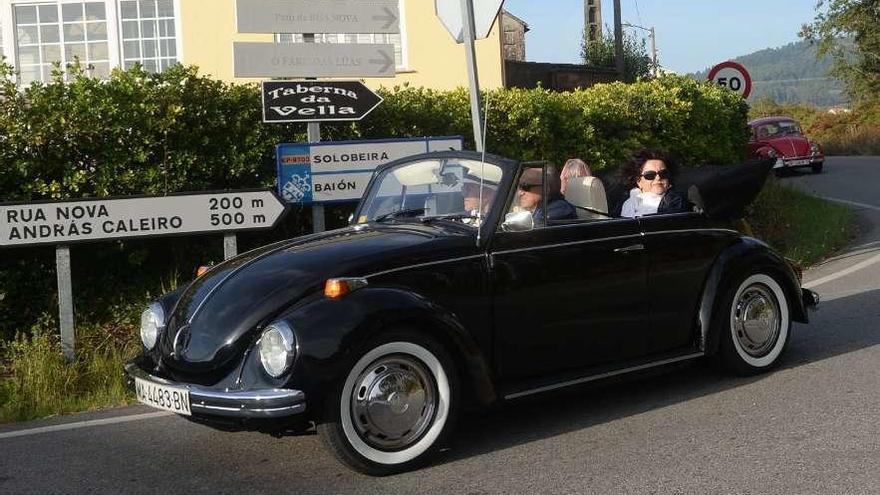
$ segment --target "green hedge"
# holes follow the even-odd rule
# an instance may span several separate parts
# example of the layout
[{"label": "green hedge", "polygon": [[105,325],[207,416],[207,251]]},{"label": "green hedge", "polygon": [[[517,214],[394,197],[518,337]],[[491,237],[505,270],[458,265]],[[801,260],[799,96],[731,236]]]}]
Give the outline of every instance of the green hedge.
[{"label": "green hedge", "polygon": [[[0,63],[0,201],[24,201],[274,186],[275,177],[274,144],[306,140],[304,124],[261,124],[259,88],[253,85],[232,85],[199,75],[195,67],[177,66],[161,74],[148,74],[139,69],[115,71],[107,82],[90,79],[76,66],[65,74],[57,70],[51,83],[35,84],[21,91],[11,82],[12,68]],[[675,76],[633,84],[616,83],[563,94],[545,90],[497,89],[483,94],[489,108],[488,151],[520,160],[548,160],[558,163],[575,156],[583,157],[595,170],[616,165],[634,149],[646,146],[664,148],[680,156],[687,165],[736,162],[742,158],[746,136],[747,105],[737,95],[709,84]],[[219,236],[193,238],[106,242],[73,248],[73,272],[78,324],[114,320],[120,307],[135,308],[148,298],[191,277],[191,269],[200,262],[221,257]],[[363,121],[321,126],[324,140],[442,135],[464,135],[468,149],[472,147],[469,99],[466,89],[448,91],[401,87],[380,91],[386,101]],[[10,337],[18,330],[29,328],[44,315],[55,318],[54,258],[52,248],[4,250],[0,259],[0,339]],[[240,236],[241,249],[311,230],[309,210],[297,207],[276,232]],[[346,212],[337,209],[328,224],[339,225]]]}]

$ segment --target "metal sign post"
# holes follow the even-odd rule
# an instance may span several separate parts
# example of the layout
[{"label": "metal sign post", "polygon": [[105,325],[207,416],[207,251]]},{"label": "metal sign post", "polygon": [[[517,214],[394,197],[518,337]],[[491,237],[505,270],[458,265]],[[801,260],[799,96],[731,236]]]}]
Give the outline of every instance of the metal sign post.
[{"label": "metal sign post", "polygon": [[[325,231],[325,213],[323,204],[312,204],[312,218],[313,232],[317,233]],[[309,122],[307,125],[307,141],[310,143],[319,143],[321,139],[320,123],[316,122]],[[315,43],[315,33],[308,33],[304,35],[304,43]]]},{"label": "metal sign post", "polygon": [[65,245],[58,245],[56,248],[56,266],[60,329],[62,350],[65,357],[68,361],[73,361],[75,356],[75,336],[74,313],[72,293],[72,284],[70,254],[69,246]]},{"label": "metal sign post", "polygon": [[475,48],[475,37],[476,39],[474,20],[473,0],[460,0],[462,6],[464,39],[470,89],[471,111],[475,145],[475,149],[481,153],[483,150],[483,131],[481,109],[482,105],[476,61]]}]

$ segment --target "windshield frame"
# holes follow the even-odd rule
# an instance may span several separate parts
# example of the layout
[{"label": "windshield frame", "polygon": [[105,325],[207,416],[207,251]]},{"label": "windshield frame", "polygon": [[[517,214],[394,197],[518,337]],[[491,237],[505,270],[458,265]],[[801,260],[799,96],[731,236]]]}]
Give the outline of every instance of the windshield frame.
[{"label": "windshield frame", "polygon": [[[373,189],[381,186],[380,179],[390,170],[421,161],[434,160],[466,160],[474,162],[482,162],[484,154],[470,151],[441,151],[405,157],[381,166],[376,169],[353,215],[351,224],[356,225],[361,216],[365,213],[368,198],[372,198]],[[513,178],[519,166],[518,162],[495,155],[485,154],[485,164],[499,167],[503,173],[500,180],[488,214],[483,213],[483,219],[480,226],[481,243],[488,240],[488,236],[493,232],[503,216],[501,212],[508,197]],[[477,228],[471,228],[475,236],[477,232]],[[424,218],[442,218],[430,216]],[[371,219],[370,223],[375,223]]]}]

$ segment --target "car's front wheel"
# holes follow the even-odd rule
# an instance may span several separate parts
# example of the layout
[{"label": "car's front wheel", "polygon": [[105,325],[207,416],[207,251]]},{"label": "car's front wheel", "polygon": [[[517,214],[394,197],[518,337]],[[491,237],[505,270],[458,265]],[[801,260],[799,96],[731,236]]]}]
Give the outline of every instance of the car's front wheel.
[{"label": "car's front wheel", "polygon": [[787,346],[791,324],[789,305],[783,289],[774,277],[765,273],[753,273],[740,282],[729,287],[725,295],[722,307],[724,311],[719,313],[716,321],[721,333],[721,357],[725,365],[734,372],[747,375],[759,373],[773,367]]},{"label": "car's front wheel", "polygon": [[429,338],[404,333],[385,336],[367,346],[329,401],[325,420],[318,425],[318,432],[329,449],[341,462],[362,473],[381,476],[409,470],[425,460],[448,435],[453,426],[458,400],[457,392],[458,386],[456,371],[444,348]]},{"label": "car's front wheel", "polygon": [[813,174],[818,174],[822,172],[823,168],[824,162],[819,162],[811,165],[811,170]]}]

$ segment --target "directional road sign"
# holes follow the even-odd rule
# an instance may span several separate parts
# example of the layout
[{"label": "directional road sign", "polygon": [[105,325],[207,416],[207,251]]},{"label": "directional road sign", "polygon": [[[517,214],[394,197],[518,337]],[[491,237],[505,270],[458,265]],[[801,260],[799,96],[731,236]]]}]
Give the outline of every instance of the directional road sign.
[{"label": "directional road sign", "polygon": [[427,137],[400,139],[347,141],[335,142],[278,144],[276,151],[278,171],[279,194],[285,201],[293,203],[317,203],[359,200],[362,196],[375,168],[391,161],[408,156],[432,151],[461,150],[463,146],[462,136],[448,137]]},{"label": "directional road sign", "polygon": [[744,98],[748,98],[752,88],[752,84],[750,75],[743,65],[733,61],[727,61],[716,65],[710,71],[708,75],[708,80],[739,93]]},{"label": "directional road sign", "polygon": [[390,44],[347,44],[325,43],[284,43],[274,44],[255,42],[234,42],[234,77],[395,77],[395,69],[394,46]]},{"label": "directional road sign", "polygon": [[271,190],[172,195],[160,197],[120,198],[20,204],[0,204],[0,246],[22,246],[40,244],[64,244],[83,241],[95,241],[133,237],[236,231],[272,228],[285,211],[285,207]]},{"label": "directional road sign", "polygon": [[266,81],[262,82],[263,112],[263,121],[279,123],[286,122],[351,121],[361,120],[384,100],[359,81],[327,81],[301,80],[299,81]]},{"label": "directional road sign", "polygon": [[[464,43],[462,0],[435,0],[435,13],[458,44]],[[484,39],[488,36],[503,4],[503,0],[472,0],[473,4],[476,39]]]},{"label": "directional road sign", "polygon": [[399,19],[398,0],[236,0],[237,27],[239,33],[399,33]]}]

